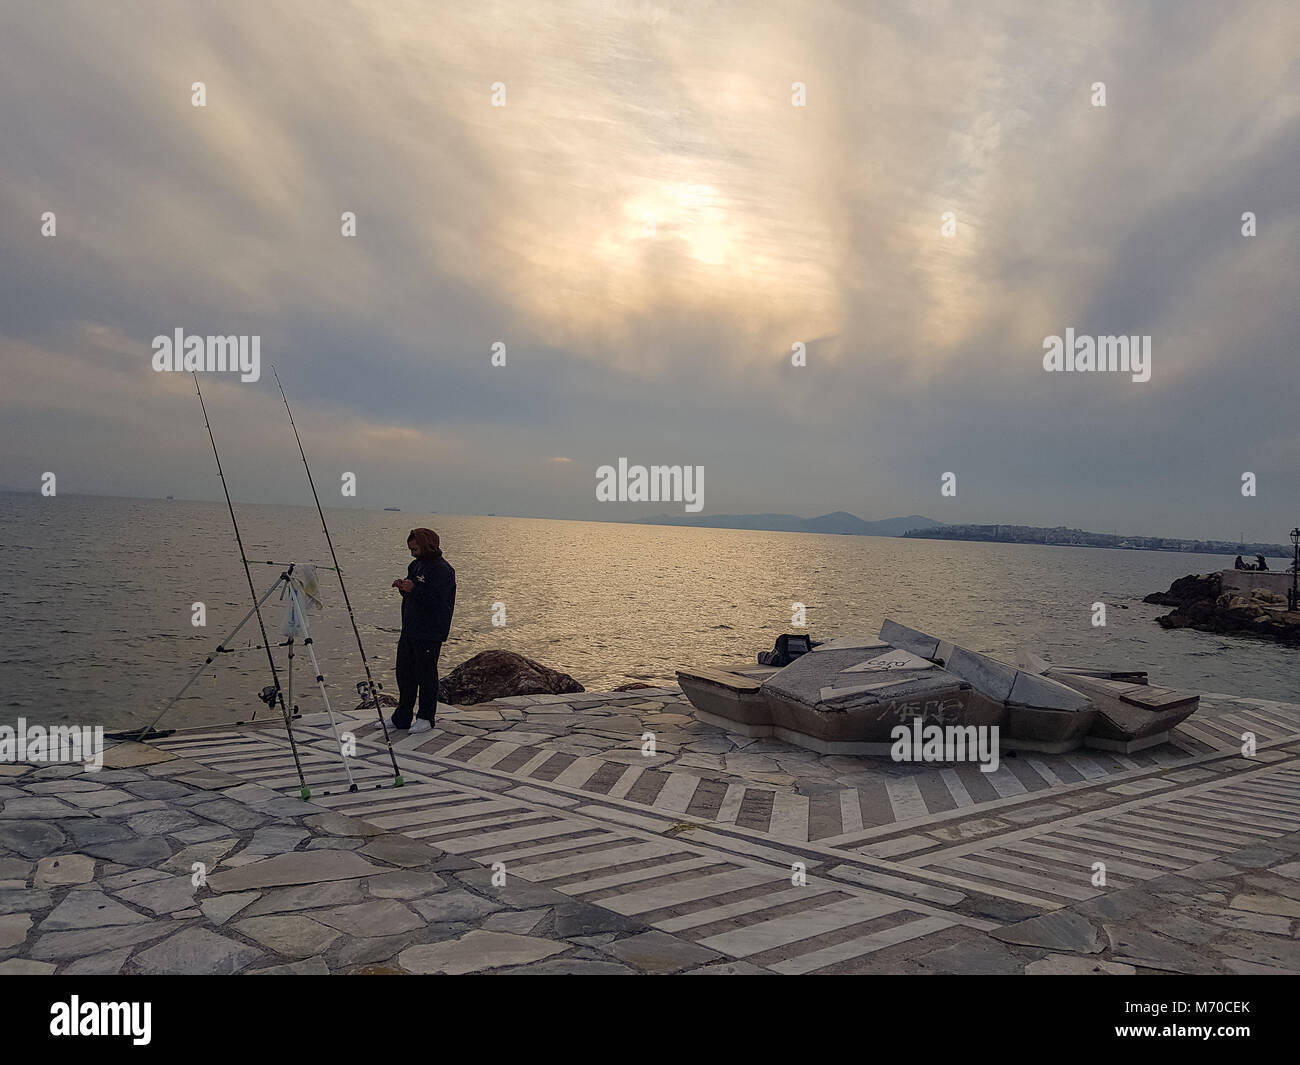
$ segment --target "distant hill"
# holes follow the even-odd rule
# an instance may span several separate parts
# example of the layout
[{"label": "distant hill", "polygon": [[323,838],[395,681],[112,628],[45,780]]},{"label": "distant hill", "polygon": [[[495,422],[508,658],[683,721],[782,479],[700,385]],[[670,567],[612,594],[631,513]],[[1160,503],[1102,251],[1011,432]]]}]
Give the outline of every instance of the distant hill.
[{"label": "distant hill", "polygon": [[764,531],[827,533],[850,535],[899,536],[910,530],[938,528],[943,524],[927,517],[917,515],[872,521],[866,521],[850,513],[838,511],[813,518],[806,518],[785,514],[714,515],[663,514],[637,520],[636,524],[665,525]]}]

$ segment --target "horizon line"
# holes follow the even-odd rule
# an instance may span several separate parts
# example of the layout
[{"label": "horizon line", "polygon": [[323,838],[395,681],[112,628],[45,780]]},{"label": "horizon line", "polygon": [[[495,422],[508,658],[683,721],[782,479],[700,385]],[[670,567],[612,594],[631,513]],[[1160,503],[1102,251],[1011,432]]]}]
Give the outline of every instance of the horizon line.
[{"label": "horizon line", "polygon": [[[660,527],[664,524],[649,519],[677,516],[666,513],[649,515],[639,519],[551,517],[523,514],[410,510],[412,514],[443,514],[456,517],[503,517],[524,519],[584,522],[596,524],[636,524]],[[838,514],[847,514],[862,521],[879,522],[896,520],[900,517],[923,517],[931,521],[938,521],[921,514],[895,516],[882,519],[866,519],[846,510],[833,510],[808,518],[787,512],[773,511],[721,514],[686,515],[696,521],[729,517],[753,517],[762,514],[785,516],[808,520]],[[1271,543],[1263,540],[1251,541],[1220,538],[1195,538],[1149,534],[1119,534],[1079,528],[1080,532],[1151,539],[1163,539],[1205,543],[1265,544],[1272,547],[1287,547],[1285,543]],[[939,522],[937,527],[954,526],[998,527],[1005,526],[1051,530],[1075,528],[1063,525],[1045,526],[1029,525],[1013,522],[966,522]],[[170,501],[168,496],[135,496],[98,492],[64,492],[66,496],[163,502]],[[792,530],[738,529],[719,528],[715,531],[732,532],[769,532],[781,534],[850,536],[880,534],[838,533]],[[244,500],[242,505],[304,507],[315,509],[313,503],[265,502]],[[366,510],[384,512],[387,508],[377,505],[331,505],[329,509]],[[37,489],[17,489],[0,485],[0,494],[42,496]],[[172,502],[200,502],[218,504],[224,500],[189,497],[171,497]],[[700,527],[693,524],[676,524],[669,521],[669,526],[681,528]],[[904,534],[886,535],[880,538],[904,539]],[[1048,544],[1039,546],[1093,546],[1089,545]],[[997,541],[960,541],[965,542],[1001,542]]]}]

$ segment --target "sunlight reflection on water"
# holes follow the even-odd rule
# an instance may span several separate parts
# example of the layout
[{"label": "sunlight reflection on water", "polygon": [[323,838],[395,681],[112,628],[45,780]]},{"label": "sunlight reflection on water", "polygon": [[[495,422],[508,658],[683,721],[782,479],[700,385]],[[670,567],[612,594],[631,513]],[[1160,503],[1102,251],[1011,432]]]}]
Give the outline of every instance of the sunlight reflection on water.
[{"label": "sunlight reflection on water", "polygon": [[[1156,626],[1153,618],[1168,611],[1139,601],[1181,575],[1231,566],[1231,558],[1165,553],[344,510],[327,512],[366,648],[385,687],[395,693],[392,662],[401,618],[392,579],[406,573],[406,532],[415,524],[437,528],[459,581],[455,623],[441,662],[444,671],[490,646],[514,650],[571,674],[593,691],[640,679],[670,681],[676,666],[749,661],[789,627],[793,603],[804,603],[813,637],[875,632],[888,616],[1009,661],[1025,646],[1055,661],[1146,668],[1156,682],[1197,690],[1296,700],[1298,652],[1269,644]],[[224,504],[9,494],[0,496],[0,616],[5,634],[0,657],[6,719],[75,720],[124,727],[149,720],[250,607]],[[249,715],[268,676],[263,651],[221,656],[164,723],[173,726],[212,723]],[[249,558],[330,563],[316,514],[310,507],[236,505]],[[312,630],[324,673],[343,707],[354,705],[353,684],[364,675],[335,578],[326,572],[321,583],[326,610]],[[208,628],[191,627],[191,603],[207,604]],[[1107,603],[1107,628],[1090,626],[1092,602]],[[275,567],[255,566],[259,592],[275,580]],[[267,626],[277,633],[283,609],[271,599]],[[493,603],[505,603],[507,626],[492,627]],[[257,642],[252,621],[233,646]],[[302,692],[300,706],[318,710],[313,693]]]}]

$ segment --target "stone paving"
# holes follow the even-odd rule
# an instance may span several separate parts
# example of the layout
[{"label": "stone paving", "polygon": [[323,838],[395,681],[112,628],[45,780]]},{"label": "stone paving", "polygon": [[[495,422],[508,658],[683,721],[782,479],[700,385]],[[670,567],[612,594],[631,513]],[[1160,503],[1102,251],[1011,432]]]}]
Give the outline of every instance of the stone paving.
[{"label": "stone paving", "polygon": [[[71,767],[0,767],[0,972],[895,973],[1295,973],[1300,964],[1300,705],[1212,696],[1168,745],[1127,756],[1097,751],[1006,759],[994,775],[969,767],[911,767],[877,759],[822,755],[697,723],[676,688],[521,698],[467,708],[441,707],[436,730],[394,743],[407,786],[392,790],[373,712],[342,715],[358,739],[357,792],[347,793],[329,724],[318,714],[294,725],[313,801],[301,802],[282,724],[186,731],[149,746],[120,744],[97,775]],[[1247,730],[1258,744],[1252,758],[1239,753]],[[207,883],[194,887],[193,863],[204,862]]]},{"label": "stone paving", "polygon": [[[654,807],[662,812],[736,824],[782,838],[853,844],[890,831],[894,823],[1106,778],[1142,777],[1145,770],[1183,765],[1189,760],[1239,749],[1243,732],[1252,731],[1261,747],[1280,742],[1300,731],[1300,709],[1283,703],[1206,696],[1197,715],[1176,732],[1173,743],[1130,755],[1090,750],[1055,756],[1006,757],[996,773],[985,774],[975,765],[918,768],[881,759],[820,754],[773,740],[750,738],[697,722],[685,697],[675,687],[618,694],[519,697],[477,707],[439,710],[442,734],[422,741],[416,749],[474,767],[491,768],[533,781],[554,783],[591,794]],[[647,758],[641,749],[644,734],[654,733],[657,753]],[[377,724],[365,723],[358,734],[377,732]]]},{"label": "stone paving", "polygon": [[[0,766],[0,974],[232,973],[469,972],[478,970],[610,974],[669,972],[725,959],[628,918],[521,880],[494,889],[478,863],[373,825],[169,755],[157,763],[86,774],[77,767]],[[206,884],[195,887],[194,862],[206,866]]]}]

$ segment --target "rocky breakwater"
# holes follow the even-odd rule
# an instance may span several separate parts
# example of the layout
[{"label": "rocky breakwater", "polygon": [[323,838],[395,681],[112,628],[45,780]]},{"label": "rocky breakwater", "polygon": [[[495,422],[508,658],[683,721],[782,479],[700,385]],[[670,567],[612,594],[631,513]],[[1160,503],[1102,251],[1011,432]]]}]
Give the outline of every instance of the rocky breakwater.
[{"label": "rocky breakwater", "polygon": [[1175,607],[1172,612],[1156,619],[1163,628],[1189,628],[1216,633],[1254,636],[1300,647],[1300,613],[1288,611],[1286,597],[1268,589],[1258,588],[1250,590],[1223,588],[1222,573],[1206,575],[1191,575],[1175,580],[1168,591],[1145,596],[1144,602]]}]

